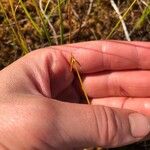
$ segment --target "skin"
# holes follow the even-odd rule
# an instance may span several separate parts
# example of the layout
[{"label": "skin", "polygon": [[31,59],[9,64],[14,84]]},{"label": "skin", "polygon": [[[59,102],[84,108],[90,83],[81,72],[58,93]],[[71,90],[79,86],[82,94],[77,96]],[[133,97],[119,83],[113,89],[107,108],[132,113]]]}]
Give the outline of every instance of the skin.
[{"label": "skin", "polygon": [[[9,150],[37,150],[62,149],[66,150],[77,149],[88,147],[100,146],[106,148],[122,146],[142,140],[149,134],[150,130],[150,70],[150,42],[140,42],[105,41],[93,41],[69,45],[59,46],[55,46],[34,51],[23,57],[4,69],[0,73],[0,149]],[[85,89],[93,105],[79,104],[83,96],[78,87],[78,81],[75,74],[70,71],[70,61],[72,54],[76,59],[81,64],[77,66],[82,76]]]}]

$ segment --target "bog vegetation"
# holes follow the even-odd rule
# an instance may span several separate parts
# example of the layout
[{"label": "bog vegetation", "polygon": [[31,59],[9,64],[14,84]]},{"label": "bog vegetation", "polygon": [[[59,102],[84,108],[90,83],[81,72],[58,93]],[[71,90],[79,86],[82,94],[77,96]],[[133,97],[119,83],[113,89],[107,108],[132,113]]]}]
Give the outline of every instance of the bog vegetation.
[{"label": "bog vegetation", "polygon": [[150,40],[150,4],[149,0],[1,0],[0,5],[0,68],[2,68],[18,58],[23,55],[34,49],[51,45],[55,45],[89,40],[110,39],[138,40]]}]

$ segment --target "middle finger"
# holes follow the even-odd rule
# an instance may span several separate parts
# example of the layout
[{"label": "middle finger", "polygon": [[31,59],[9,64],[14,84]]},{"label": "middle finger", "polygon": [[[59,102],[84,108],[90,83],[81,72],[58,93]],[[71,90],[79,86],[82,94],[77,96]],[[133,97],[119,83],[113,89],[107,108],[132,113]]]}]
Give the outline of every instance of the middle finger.
[{"label": "middle finger", "polygon": [[86,91],[87,91],[89,97],[93,98],[108,97],[116,96],[117,97],[123,96],[128,97],[150,97],[150,71],[121,71],[119,72],[108,72],[85,76],[83,83]]}]

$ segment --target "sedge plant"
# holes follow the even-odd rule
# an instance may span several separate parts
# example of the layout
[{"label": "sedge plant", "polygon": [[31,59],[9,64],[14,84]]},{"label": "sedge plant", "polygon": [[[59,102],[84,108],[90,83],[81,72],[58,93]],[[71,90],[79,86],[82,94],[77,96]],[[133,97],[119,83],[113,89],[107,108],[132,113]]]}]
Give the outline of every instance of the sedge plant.
[{"label": "sedge plant", "polygon": [[64,42],[64,31],[63,20],[62,13],[61,0],[57,0],[58,2],[58,10],[60,22],[60,30],[61,40],[60,41],[62,45]]},{"label": "sedge plant", "polygon": [[148,17],[149,15],[150,17],[150,2],[147,6],[147,8],[146,6],[142,13],[141,17],[140,17],[135,25],[135,29],[139,29],[142,28],[143,24],[144,24]]},{"label": "sedge plant", "polygon": [[7,23],[11,30],[13,34],[13,38],[15,42],[16,40],[18,45],[19,43],[21,47],[22,47],[20,43],[20,41],[17,33],[13,27],[11,23],[10,19],[9,19],[5,9],[4,8],[3,4],[2,4],[0,0],[0,6],[1,10],[4,15],[6,23]]},{"label": "sedge plant", "polygon": [[77,67],[77,65],[80,66],[80,64],[75,58],[72,54],[71,57],[70,63],[71,69],[69,70],[73,71],[74,70],[75,71],[77,76],[82,90],[87,102],[87,104],[90,104],[90,100],[89,99],[86,91],[83,85],[83,82],[81,76]]},{"label": "sedge plant", "polygon": [[[16,17],[16,13],[14,7],[13,3],[14,4],[13,0],[9,0],[9,2],[11,9],[12,14],[16,27],[16,32],[15,30],[12,26],[11,28],[13,28],[13,32],[15,35],[18,41],[22,48],[23,54],[25,54],[29,52],[27,44],[23,35],[21,31],[21,29],[20,25],[19,25]],[[9,21],[8,17],[7,18]]]},{"label": "sedge plant", "polygon": [[48,41],[49,45],[51,45],[51,41],[49,29],[48,31],[47,27],[47,23],[44,18],[42,13],[39,8],[36,1],[34,0],[32,0],[33,4],[40,19],[40,20],[42,23],[43,30],[45,34]]},{"label": "sedge plant", "polygon": [[23,35],[22,34],[20,30],[20,26],[19,26],[16,18],[16,14],[13,6],[13,2],[10,0],[9,1],[9,3],[11,7],[11,11],[13,16],[14,21],[15,19],[16,28],[17,28],[16,30],[12,24],[11,20],[10,20],[4,7],[1,1],[0,2],[0,7],[4,15],[6,22],[9,26],[13,34],[13,38],[15,42],[16,41],[19,46],[20,44],[21,50],[22,48],[22,53],[23,55],[29,52],[28,47]]},{"label": "sedge plant", "polygon": [[42,31],[39,26],[33,19],[27,9],[23,1],[21,0],[19,0],[19,2],[21,5],[21,6],[23,9],[25,13],[25,14],[31,23],[32,25],[39,35],[41,38],[43,36]]},{"label": "sedge plant", "polygon": [[[113,28],[106,38],[106,39],[110,39],[113,35],[116,30],[120,24],[121,22],[121,20],[119,20]],[[122,17],[122,19],[126,18],[126,16],[127,16],[129,12],[135,4],[137,1],[138,0],[133,0],[133,1],[126,11],[125,12]]]}]

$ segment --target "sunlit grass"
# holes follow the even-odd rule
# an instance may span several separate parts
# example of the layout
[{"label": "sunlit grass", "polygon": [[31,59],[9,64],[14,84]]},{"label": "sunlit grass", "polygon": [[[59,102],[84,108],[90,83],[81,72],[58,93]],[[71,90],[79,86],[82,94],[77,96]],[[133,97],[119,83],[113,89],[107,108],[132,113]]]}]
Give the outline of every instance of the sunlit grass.
[{"label": "sunlit grass", "polygon": [[[106,39],[110,39],[113,35],[119,26],[121,22],[120,18],[118,21],[111,31],[106,38]],[[129,12],[137,1],[138,0],[133,0],[133,2],[131,4],[125,12],[122,17],[124,20],[125,16],[126,18]]]},{"label": "sunlit grass", "polygon": [[37,3],[36,0],[32,0],[33,4],[40,19],[42,24],[43,30],[45,34],[49,44],[51,45],[51,42],[50,33],[47,27],[47,24],[43,16],[42,12],[41,12]]},{"label": "sunlit grass", "polygon": [[[11,9],[12,14],[14,22],[15,22],[16,30],[15,32],[15,29],[12,27],[11,28],[13,29],[13,34],[14,32],[15,36],[20,44],[21,48],[22,46],[22,50],[23,54],[25,54],[29,52],[27,44],[23,35],[21,31],[21,28],[19,24],[18,23],[16,16],[16,14],[13,3],[14,3],[13,0],[9,0],[9,2]],[[12,26],[10,23],[9,18],[8,20],[8,16],[7,19],[9,23],[11,27]],[[6,14],[5,12],[5,16],[7,16]]]},{"label": "sunlit grass", "polygon": [[2,3],[1,2],[0,0],[0,6],[1,10],[4,15],[6,23],[8,24],[12,32],[12,34],[15,42],[16,40],[19,45],[20,41],[17,33],[13,27],[11,22],[10,19],[9,19],[5,9]]},{"label": "sunlit grass", "polygon": [[64,28],[63,23],[62,10],[61,3],[63,2],[61,0],[57,0],[58,2],[58,9],[60,22],[60,30],[61,40],[61,44],[65,43],[64,42]]},{"label": "sunlit grass", "polygon": [[42,31],[42,30],[39,26],[33,19],[27,9],[23,1],[21,0],[19,0],[19,2],[21,5],[21,6],[23,9],[25,13],[25,14],[33,26],[34,28],[38,33],[41,38],[43,36]]},{"label": "sunlit grass", "polygon": [[135,25],[135,29],[139,29],[142,28],[143,25],[148,18],[149,15],[150,17],[150,2],[147,7],[145,7],[144,11],[143,11],[141,16]]}]

